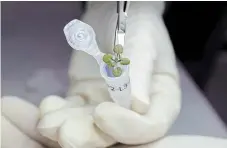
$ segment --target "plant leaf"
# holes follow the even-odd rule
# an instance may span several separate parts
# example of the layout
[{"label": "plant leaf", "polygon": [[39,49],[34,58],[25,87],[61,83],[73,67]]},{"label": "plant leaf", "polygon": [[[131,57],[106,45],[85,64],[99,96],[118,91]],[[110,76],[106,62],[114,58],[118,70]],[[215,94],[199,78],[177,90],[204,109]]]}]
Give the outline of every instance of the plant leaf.
[{"label": "plant leaf", "polygon": [[123,53],[123,46],[119,44],[115,46],[113,50],[115,53],[119,54]]},{"label": "plant leaf", "polygon": [[106,64],[111,63],[112,55],[110,54],[106,54],[103,56],[103,60]]},{"label": "plant leaf", "polygon": [[110,63],[106,63],[110,69],[112,66],[112,64]]},{"label": "plant leaf", "polygon": [[120,64],[125,65],[126,65],[130,64],[130,60],[127,58],[121,58],[121,60]]},{"label": "plant leaf", "polygon": [[114,76],[117,77],[121,76],[122,73],[122,69],[119,67],[115,68],[114,67],[113,71],[112,71]]},{"label": "plant leaf", "polygon": [[117,66],[116,65],[116,63],[115,62],[111,62],[107,64],[111,67]]}]

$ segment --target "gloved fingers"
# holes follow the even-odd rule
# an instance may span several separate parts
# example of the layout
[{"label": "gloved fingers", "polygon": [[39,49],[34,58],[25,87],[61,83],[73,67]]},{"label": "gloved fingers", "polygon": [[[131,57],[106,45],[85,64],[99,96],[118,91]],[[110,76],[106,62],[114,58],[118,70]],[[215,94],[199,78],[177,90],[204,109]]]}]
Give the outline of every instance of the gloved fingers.
[{"label": "gloved fingers", "polygon": [[[83,106],[77,107],[61,107],[61,104],[56,106],[60,106],[60,109],[54,110],[50,112],[48,112],[41,118],[39,123],[37,127],[42,136],[46,137],[54,141],[58,141],[58,142],[63,148],[80,147],[105,147],[113,144],[115,141],[107,135],[105,134],[96,127],[95,128],[91,114],[92,114],[95,107],[95,105],[88,105],[88,104]],[[49,104],[53,103],[54,99],[53,99],[49,101]],[[71,98],[73,102],[75,98]],[[65,101],[70,103],[70,101],[63,100]],[[62,106],[65,106],[64,102],[63,104]]]},{"label": "gloved fingers", "polygon": [[107,86],[103,78],[97,78],[95,79],[90,79],[76,82],[78,83],[74,85],[73,86],[73,95],[69,95],[68,97],[70,97],[76,94],[78,95],[78,94],[83,97],[85,104],[90,105],[97,105],[102,102],[108,101],[112,101],[111,100],[110,96],[107,90]]},{"label": "gloved fingers", "polygon": [[153,34],[150,39],[152,40],[155,46],[156,51],[157,55],[156,59],[153,63],[153,68],[152,77],[150,83],[151,87],[149,88],[150,104],[150,108],[146,115],[143,115],[150,121],[154,124],[149,128],[154,131],[152,131],[149,138],[151,142],[165,135],[168,130],[177,117],[180,111],[181,105],[181,88],[180,90],[178,71],[176,65],[176,61],[174,52],[167,30],[163,21],[162,17],[154,13],[150,13],[148,21],[152,23],[149,27],[152,30]]},{"label": "gloved fingers", "polygon": [[78,95],[74,95],[76,96],[68,96],[64,99],[67,100],[68,100],[67,107],[78,107],[82,106],[86,104],[85,100],[82,96]]},{"label": "gloved fingers", "polygon": [[108,102],[104,102],[99,105],[95,108],[94,115],[93,115],[95,123],[102,131],[106,133],[112,137],[117,141],[126,144],[141,144],[145,143],[150,142],[152,134],[151,133],[156,131],[156,125],[154,125],[155,122],[146,118],[146,117],[139,114],[130,110],[124,108],[114,103]]},{"label": "gloved fingers", "polygon": [[[147,115],[147,117],[151,120],[157,120],[157,122],[161,122],[161,120],[167,120],[162,122],[164,127],[169,128],[174,121],[178,115],[180,111],[181,105],[181,90],[179,82],[179,77],[176,62],[174,51],[167,31],[163,22],[162,18],[158,17],[156,17],[154,21],[155,23],[157,36],[153,39],[156,43],[157,51],[157,58],[154,64],[154,70],[152,76],[152,80],[151,84],[150,93],[151,103],[150,110]],[[161,124],[160,127],[161,129]]]},{"label": "gloved fingers", "polygon": [[21,131],[33,139],[38,141],[43,144],[53,147],[58,147],[58,144],[51,141],[41,136],[36,129],[36,126],[39,120],[40,115],[39,112],[38,108],[32,104],[29,103],[17,97],[11,96],[5,96],[3,97],[2,98],[2,114],[13,124]]},{"label": "gloved fingers", "polygon": [[[131,46],[126,46],[125,51],[130,50],[131,50],[128,57],[130,58],[130,67],[129,72],[131,87],[131,93],[133,101],[132,104],[132,110],[133,110],[141,114],[143,114],[147,112],[149,108],[150,103],[149,92],[150,85],[152,72],[153,68],[153,61],[152,57],[150,57],[149,52],[143,51],[144,50],[139,51],[137,50],[141,50],[139,46],[145,45],[138,42],[136,43],[131,43]],[[139,38],[142,38],[142,36],[138,36],[139,33],[133,37],[130,37],[130,40],[134,39],[138,41]]]},{"label": "gloved fingers", "polygon": [[143,2],[145,3],[137,2],[131,2],[128,14],[127,26],[126,37],[125,35],[126,40],[125,45],[124,54],[129,57],[131,61],[130,68],[130,74],[133,100],[132,105],[132,109],[137,112],[141,113],[145,113],[149,110],[150,99],[149,95],[151,90],[150,89],[154,82],[152,80],[152,73],[163,73],[167,74],[172,77],[178,81],[178,76],[176,66],[174,51],[166,28],[161,15],[164,9],[164,2]]},{"label": "gloved fingers", "polygon": [[22,132],[15,126],[3,116],[1,116],[1,126],[2,132],[1,130],[2,136],[2,142],[1,147],[6,148],[23,148],[27,147],[32,148],[44,148],[43,146],[36,141],[27,136],[26,134]]},{"label": "gloved fingers", "polygon": [[[141,114],[145,113],[149,110],[150,100],[149,94],[152,83],[152,74],[154,70],[155,62],[157,59],[157,48],[155,40],[156,36],[154,33],[156,29],[153,22],[152,18],[147,11],[148,6],[146,6],[142,3],[131,2],[128,14],[127,25],[127,29],[125,39],[125,43],[124,50],[123,54],[130,59],[130,66],[129,73],[131,84],[131,90],[133,102],[132,103],[132,109],[137,112]],[[152,5],[150,8],[152,9]],[[150,5],[149,3],[146,4]]]},{"label": "gloved fingers", "polygon": [[154,74],[153,77],[153,83],[151,89],[151,95],[150,93],[151,101],[150,109],[148,112],[145,116],[151,120],[159,122],[162,121],[166,123],[166,126],[170,126],[170,125],[176,118],[180,111],[181,105],[181,91],[180,87],[174,78],[173,78],[167,74]]},{"label": "gloved fingers", "polygon": [[156,59],[154,63],[154,67],[153,74],[167,75],[173,78],[178,84],[179,82],[179,78],[178,71],[177,67],[175,54],[174,49],[171,42],[167,29],[162,18],[163,17],[153,16],[152,19],[153,23],[152,27],[154,31],[154,33],[153,31],[154,36],[152,39],[155,44],[157,55]]},{"label": "gloved fingers", "polygon": [[46,137],[54,141],[58,141],[58,131],[59,129],[66,120],[72,118],[78,118],[82,116],[86,116],[92,113],[94,107],[92,106],[82,106],[84,107],[72,108],[68,108],[57,110],[56,111],[45,114],[40,120],[37,126],[38,131],[40,132],[42,136]]},{"label": "gloved fingers", "polygon": [[[115,103],[107,102],[102,103],[95,108],[94,115],[95,124],[103,131],[115,139],[119,142],[126,144],[142,144],[146,143],[151,142],[160,138],[165,134],[171,125],[176,118],[179,112],[180,108],[180,97],[179,88],[174,88],[173,85],[171,94],[165,93],[163,90],[159,93],[153,95],[151,101],[151,106],[147,113],[142,116],[139,114],[130,110],[121,107]],[[160,81],[167,81],[169,80],[162,77]],[[170,87],[172,82],[169,81]]]},{"label": "gloved fingers", "polygon": [[[131,61],[130,66],[130,73],[132,97],[133,97],[132,105],[132,109],[138,113],[142,113],[147,112],[144,116],[149,124],[149,128],[147,128],[148,137],[145,133],[142,137],[137,136],[139,142],[144,142],[144,141],[151,142],[163,136],[167,131],[176,118],[179,113],[181,101],[181,95],[178,78],[178,72],[176,67],[176,63],[173,48],[163,21],[160,13],[147,13],[153,9],[148,9],[149,7],[138,2],[134,5],[132,4],[129,10],[128,26],[126,34],[126,41],[124,53],[129,57]],[[149,102],[145,108],[140,107],[141,102]],[[140,141],[141,138],[143,141]],[[132,131],[135,129],[131,129]]]},{"label": "gloved fingers", "polygon": [[41,119],[44,115],[57,110],[63,108],[65,105],[66,107],[67,101],[68,100],[65,100],[62,98],[58,96],[48,96],[44,98],[41,102],[39,106],[40,112],[40,117]]},{"label": "gloved fingers", "polygon": [[175,80],[170,77],[166,76],[158,75],[153,75],[153,83],[152,88],[153,92],[151,96],[151,102],[150,107],[148,111],[145,115],[141,115],[137,113],[127,109],[123,108],[116,104],[108,102],[103,103],[97,106],[94,112],[94,117],[96,125],[103,131],[118,141],[125,144],[142,144],[156,140],[164,136],[175,120],[180,111],[181,101],[180,89]]},{"label": "gloved fingers", "polygon": [[98,128],[96,126],[91,115],[86,115],[76,118],[71,118],[65,121],[59,130],[59,137],[58,141],[60,145],[64,148],[84,148],[107,147],[117,142],[109,136],[103,132]]},{"label": "gloved fingers", "polygon": [[73,96],[67,97],[64,99],[58,96],[54,96],[52,95],[53,96],[48,96],[43,99],[40,104],[39,107],[41,115],[42,118],[45,114],[64,108],[77,107],[81,106],[85,104],[84,100],[81,96],[77,95],[78,96]]}]

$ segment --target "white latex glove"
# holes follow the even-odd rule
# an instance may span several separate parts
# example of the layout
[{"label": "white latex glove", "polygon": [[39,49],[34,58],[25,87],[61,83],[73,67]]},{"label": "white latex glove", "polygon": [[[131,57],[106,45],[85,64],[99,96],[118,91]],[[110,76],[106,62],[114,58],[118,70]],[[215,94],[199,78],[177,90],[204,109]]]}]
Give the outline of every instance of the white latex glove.
[{"label": "white latex glove", "polygon": [[[1,132],[2,137],[1,142],[1,148],[56,148],[60,148],[58,144],[41,136],[37,131],[36,126],[40,117],[39,110],[37,107],[27,102],[16,97],[2,97],[2,106],[1,127],[2,131]],[[158,141],[151,143],[138,146],[131,146],[121,145],[113,146],[110,148],[193,148],[227,148],[227,140],[219,138],[198,136],[191,136],[183,135],[181,136],[172,136],[166,137]],[[54,100],[58,98],[53,96],[47,100]],[[62,103],[64,102],[66,107],[69,102],[63,100]],[[61,104],[59,101],[57,105]],[[77,148],[76,146],[73,148]]]},{"label": "white latex glove", "polygon": [[[57,142],[64,148],[85,148],[106,147],[115,143],[120,142],[128,144],[140,144],[154,141],[164,135],[175,119],[179,111],[180,105],[180,93],[174,55],[169,39],[161,18],[161,13],[163,9],[163,2],[133,2],[130,9],[129,15],[133,15],[129,19],[126,40],[125,54],[132,60],[130,74],[132,85],[132,95],[134,99],[132,107],[133,111],[127,110],[113,103],[100,103],[110,99],[104,82],[99,73],[97,65],[92,58],[83,53],[73,54],[70,70],[71,84],[69,95],[72,96],[65,99],[55,96],[50,96],[44,99],[40,106],[40,112],[35,106],[16,97],[6,97],[2,98],[2,148],[42,148],[47,147],[52,148],[56,148],[60,147]],[[100,46],[104,52],[111,52],[112,39],[116,16],[112,14],[116,10],[111,2],[100,2],[90,7],[83,20],[92,25],[96,31],[100,42]],[[181,137],[168,137],[156,142],[144,145],[136,146],[119,145],[111,148],[127,148],[131,147],[140,148],[158,148],[205,147],[226,148],[226,140],[212,138],[183,136]],[[38,123],[38,132],[36,127]],[[137,75],[141,70],[142,72]]]},{"label": "white latex glove", "polygon": [[[74,51],[72,57],[69,69],[70,83],[71,83],[68,95],[73,97],[78,95],[79,99],[74,104],[81,107],[66,109],[59,99],[46,99],[42,102],[40,107],[42,114],[42,118],[39,124],[38,128],[42,135],[60,143],[64,148],[77,147],[91,148],[92,147],[106,147],[118,142],[126,144],[142,144],[154,141],[164,136],[179,113],[181,101],[180,90],[174,52],[164,24],[162,19],[162,15],[164,8],[164,2],[131,2],[128,14],[126,41],[124,49],[124,55],[130,58],[131,62],[130,67],[130,74],[132,97],[132,110],[128,110],[114,103],[109,102],[111,99],[108,93],[106,84],[100,74],[98,65],[92,57],[83,52],[78,52]],[[115,27],[117,21],[116,10],[116,2],[91,2],[82,20],[86,23],[92,26],[96,33],[99,46],[104,53],[112,53]]]},{"label": "white latex glove", "polygon": [[[132,91],[132,110],[125,109],[114,103],[106,102],[111,100],[108,93],[106,85],[99,72],[98,66],[95,60],[90,56],[82,52],[73,53],[69,70],[71,82],[70,88],[68,101],[66,101],[58,97],[49,97],[44,99],[40,106],[41,114],[41,119],[38,125],[38,129],[42,135],[58,143],[65,148],[77,147],[82,148],[106,147],[118,142],[126,144],[142,144],[154,141],[162,137],[167,131],[178,115],[180,108],[180,91],[174,53],[166,30],[162,18],[162,13],[164,9],[164,2],[132,2],[129,11],[128,25],[126,36],[126,42],[124,50],[124,54],[131,59],[130,70],[130,75]],[[104,53],[112,52],[114,32],[116,21],[116,2],[96,2],[89,7],[82,20],[93,27],[96,33],[100,48]]]},{"label": "white latex glove", "polygon": [[2,105],[1,128],[2,132],[1,130],[2,139],[1,148],[42,148],[46,147],[55,148],[60,148],[60,147],[57,143],[50,140],[42,136],[41,136],[36,127],[38,123],[40,117],[40,113],[38,108],[32,104],[25,101],[16,97],[10,96],[6,96],[8,97],[2,97],[1,99]]},{"label": "white latex glove", "polygon": [[[162,15],[164,8],[164,2],[131,2],[128,15],[126,38],[124,53],[131,60],[130,69],[130,74],[132,97],[132,110],[128,110],[112,102],[108,92],[106,84],[100,74],[98,65],[92,57],[83,52],[78,52],[74,51],[72,57],[69,69],[70,83],[71,83],[68,95],[73,97],[77,97],[74,108],[63,107],[64,105],[60,99],[46,99],[41,103],[40,107],[42,114],[42,118],[39,124],[38,128],[42,135],[60,143],[64,148],[78,147],[81,148],[106,147],[118,142],[126,144],[142,144],[152,142],[164,136],[175,120],[180,110],[181,99],[181,95],[174,53],[168,34],[162,19]],[[116,22],[116,2],[91,2],[82,20],[86,23],[92,26],[96,33],[99,46],[104,53],[111,53],[113,48],[114,34]]]},{"label": "white latex glove", "polygon": [[[131,91],[133,100],[132,103],[132,110],[128,110],[114,103],[106,102],[111,100],[108,93],[106,84],[100,74],[98,65],[92,57],[83,52],[73,51],[71,62],[69,69],[70,80],[71,84],[69,92],[69,96],[81,95],[84,99],[85,103],[97,105],[94,110],[93,114],[94,124],[106,134],[113,138],[117,142],[128,144],[142,144],[154,141],[164,136],[175,120],[180,110],[181,102],[181,93],[179,84],[178,73],[176,66],[174,51],[162,18],[162,14],[164,10],[164,2],[131,2],[129,9],[126,36],[126,40],[123,54],[130,59],[130,71]],[[112,53],[114,39],[115,27],[117,19],[116,10],[116,2],[91,2],[82,20],[84,22],[92,26],[96,33],[100,49],[105,53]]]}]

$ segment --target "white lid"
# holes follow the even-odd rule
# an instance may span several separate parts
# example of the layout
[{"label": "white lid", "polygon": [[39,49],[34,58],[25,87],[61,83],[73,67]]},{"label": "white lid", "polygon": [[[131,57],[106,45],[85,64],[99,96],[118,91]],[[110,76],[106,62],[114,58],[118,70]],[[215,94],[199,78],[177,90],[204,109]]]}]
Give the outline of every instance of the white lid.
[{"label": "white lid", "polygon": [[79,20],[75,19],[76,20],[73,20],[66,25],[63,30],[67,40],[68,44],[74,49],[83,51],[89,54],[94,56],[101,52],[100,51],[97,45],[96,40],[96,36],[94,31],[92,27],[85,23]]}]

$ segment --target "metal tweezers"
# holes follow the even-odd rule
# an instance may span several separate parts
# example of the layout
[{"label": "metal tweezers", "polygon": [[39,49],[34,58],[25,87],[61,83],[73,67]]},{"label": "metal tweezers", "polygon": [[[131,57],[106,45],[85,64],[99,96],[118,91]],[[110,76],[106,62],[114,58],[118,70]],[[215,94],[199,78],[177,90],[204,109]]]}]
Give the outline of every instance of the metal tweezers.
[{"label": "metal tweezers", "polygon": [[130,2],[128,1],[117,1],[117,10],[118,16],[116,28],[115,35],[115,45],[120,44],[124,47],[125,38],[126,26],[127,14],[129,7]]}]

